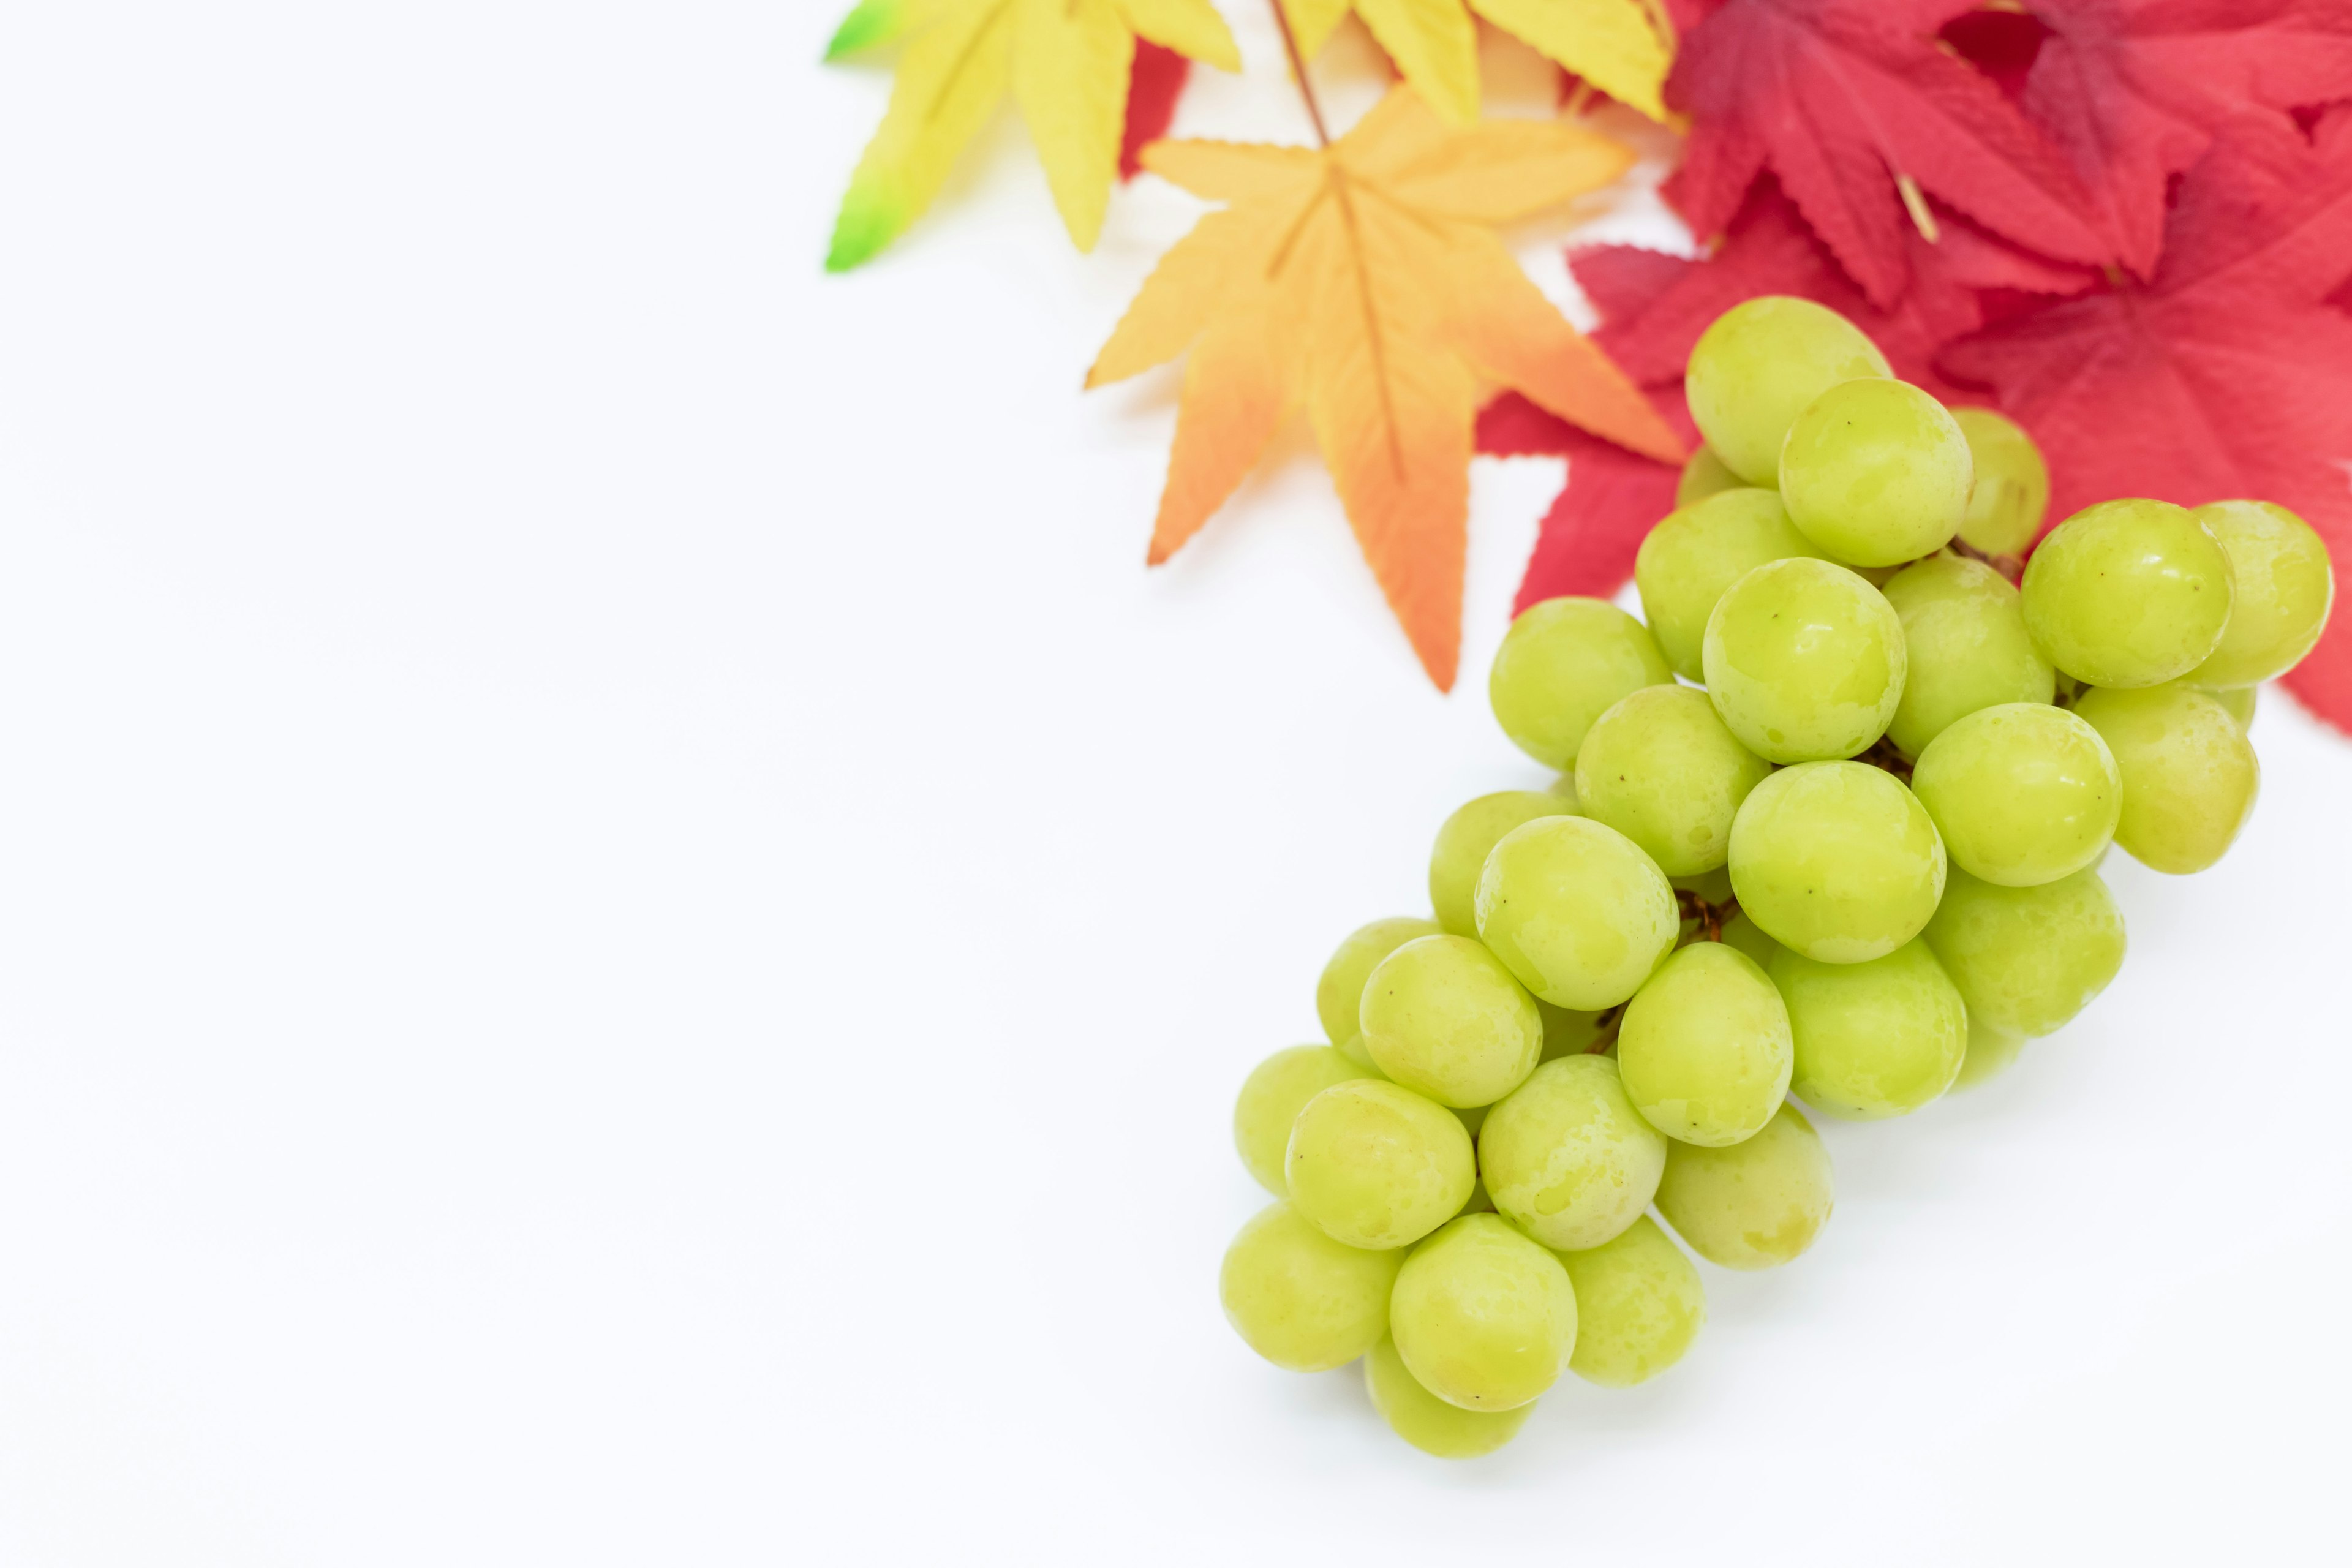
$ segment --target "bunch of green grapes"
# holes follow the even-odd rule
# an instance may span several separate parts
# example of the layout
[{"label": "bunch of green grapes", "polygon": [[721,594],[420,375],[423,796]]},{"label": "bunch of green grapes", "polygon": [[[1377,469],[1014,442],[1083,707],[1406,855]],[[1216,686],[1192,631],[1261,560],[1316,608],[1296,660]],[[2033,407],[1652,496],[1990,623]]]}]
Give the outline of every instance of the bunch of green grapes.
[{"label": "bunch of green grapes", "polygon": [[1686,388],[1705,443],[1637,557],[1642,620],[1593,598],[1539,602],[1515,621],[1491,668],[1490,701],[1507,735],[1561,777],[1551,788],[1481,795],[1440,826],[1427,868],[1432,917],[1376,920],[1342,941],[1316,987],[1326,1042],[1277,1052],[1249,1075],[1233,1118],[1243,1163],[1276,1200],[1245,1226],[1223,1259],[1222,1300],[1241,1337],[1277,1366],[1316,1372],[1361,1361],[1371,1403],[1410,1444],[1445,1458],[1484,1455],[1507,1442],[1564,1372],[1608,1388],[1643,1383],[1681,1360],[1706,1316],[1698,1258],[1737,1270],[1780,1267],[1810,1248],[1832,1210],[1831,1162],[1806,1112],[1847,1120],[1900,1117],[1995,1072],[2088,1006],[2121,968],[2125,927],[2097,869],[2111,844],[2166,873],[2201,870],[2226,851],[2253,805],[2252,688],[2289,668],[2317,642],[2333,599],[2326,547],[2297,517],[2263,501],[2110,500],[2064,521],[2019,565],[2042,527],[2049,477],[2030,437],[1995,413],[1946,407],[1898,379],[1864,333],[1818,304],[1768,297],[1727,311],[1696,345]]}]

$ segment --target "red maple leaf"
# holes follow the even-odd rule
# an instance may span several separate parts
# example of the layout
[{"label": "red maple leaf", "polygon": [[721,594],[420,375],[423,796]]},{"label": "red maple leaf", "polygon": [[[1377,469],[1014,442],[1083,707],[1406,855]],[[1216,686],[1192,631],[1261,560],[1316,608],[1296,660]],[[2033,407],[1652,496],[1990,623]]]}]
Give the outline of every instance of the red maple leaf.
[{"label": "red maple leaf", "polygon": [[1166,135],[1189,74],[1190,60],[1174,51],[1139,37],[1130,68],[1130,80],[1118,166],[1120,180],[1131,180],[1139,171],[1141,148]]},{"label": "red maple leaf", "polygon": [[1877,310],[1844,272],[1772,180],[1756,184],[1715,256],[1701,263],[1623,246],[1591,247],[1571,254],[1571,269],[1607,323],[1593,337],[1626,373],[1646,386],[1680,379],[1691,348],[1706,327],[1730,306],[1760,294],[1790,294],[1812,299],[1847,316],[1881,345],[1896,374],[1945,396],[1953,391],[1933,372],[1934,354],[1948,342],[1985,324],[1981,290],[2003,290],[2030,295],[2076,294],[2095,285],[2098,275],[2089,268],[2053,262],[2013,247],[1948,212],[1937,213],[1940,239],[1932,245],[1912,229],[1904,238],[1911,285],[1891,310]]},{"label": "red maple leaf", "polygon": [[2121,261],[2144,278],[2158,260],[2169,178],[2197,161],[2221,125],[2252,108],[2280,111],[2352,96],[2352,6],[2340,0],[2035,0],[2033,11],[2048,31],[2026,75],[2019,106],[2065,152],[2096,200]]},{"label": "red maple leaf", "polygon": [[[1671,510],[1680,469],[1629,451],[1568,424],[1516,393],[1506,393],[1483,410],[1476,424],[1476,450],[1489,456],[1565,456],[1570,466],[1566,483],[1540,524],[1538,539],[1514,604],[1514,614],[1542,599],[1569,595],[1608,597],[1631,578],[1639,545],[1652,525]],[[1697,439],[1678,383],[1651,394],[1653,405],[1686,442]]]},{"label": "red maple leaf", "polygon": [[[2190,505],[2234,496],[2271,500],[2305,516],[2327,542],[2340,572],[2352,562],[2352,319],[2323,302],[2352,275],[2352,111],[2336,111],[2318,125],[2315,146],[2265,117],[2233,121],[2186,176],[2165,233],[2162,258],[2148,283],[2118,280],[2099,292],[2005,320],[1948,347],[1938,359],[1947,374],[1988,385],[2042,447],[2052,468],[2053,521],[2098,500],[2147,495]],[[2352,616],[2338,616],[2315,651],[2286,681],[2324,719],[2352,731]]]},{"label": "red maple leaf", "polygon": [[1933,37],[1935,26],[1966,6],[1966,0],[1729,0],[1685,37],[1668,89],[1668,102],[1694,117],[1683,165],[1664,188],[1697,234],[1711,237],[1730,222],[1756,175],[1769,166],[1865,296],[1884,307],[1895,303],[1910,277],[1903,181],[1909,181],[1994,231],[2064,260],[2099,264],[2112,248],[2085,213],[2095,210],[2062,156],[1982,75]]}]

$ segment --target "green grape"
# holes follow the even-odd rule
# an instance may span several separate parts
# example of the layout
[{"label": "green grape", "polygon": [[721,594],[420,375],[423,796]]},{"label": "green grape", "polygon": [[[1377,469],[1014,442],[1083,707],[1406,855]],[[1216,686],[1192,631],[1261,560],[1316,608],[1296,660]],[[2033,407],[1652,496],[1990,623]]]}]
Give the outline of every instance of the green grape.
[{"label": "green grape", "polygon": [[1524,823],[1547,816],[1580,815],[1570,785],[1570,793],[1508,791],[1483,795],[1458,808],[1441,827],[1431,855],[1428,878],[1431,899],[1441,928],[1456,936],[1475,935],[1475,896],[1477,879],[1486,857],[1502,836]]},{"label": "green grape", "polygon": [[1460,1121],[1446,1108],[1394,1083],[1368,1079],[1335,1084],[1306,1102],[1294,1121],[1285,1162],[1286,1189],[1297,1211],[1338,1242],[1374,1250],[1408,1246],[1460,1211],[1477,1178],[1473,1143]]},{"label": "green grape", "polygon": [[1628,1000],[1675,944],[1680,923],[1673,890],[1654,864],[1625,836],[1585,817],[1543,818],[1515,829],[1496,844],[1481,873],[1475,904],[1480,938],[1518,980],[1539,998],[1564,1008],[1596,1011]]},{"label": "green grape", "polygon": [[1510,1091],[1533,1070],[1541,1055],[1543,1025],[1534,1001],[1494,955],[1474,940],[1449,934],[1419,938],[1397,949],[1374,970],[1364,989],[1361,1010],[1364,1045],[1386,1078],[1449,1107],[1486,1106]]},{"label": "green grape", "polygon": [[1760,1132],[1740,1143],[1719,1149],[1674,1142],[1656,1198],[1661,1215],[1697,1255],[1721,1267],[1752,1271],[1788,1263],[1808,1248],[1833,1209],[1832,1164],[1817,1133],[1794,1106],[1784,1104]]},{"label": "green grape", "polygon": [[2186,679],[2200,688],[2247,687],[2285,673],[2312,650],[2326,626],[2332,602],[2333,580],[2327,547],[2307,523],[2286,509],[2263,501],[2228,500],[2199,507],[2191,513],[2218,541],[2230,561],[2233,583],[2232,608],[2220,644]]},{"label": "green grape", "polygon": [[1588,1050],[1599,1033],[1601,1014],[1594,1011],[1580,1011],[1558,1007],[1537,997],[1537,1004],[1543,1021],[1544,1036],[1542,1060],[1549,1061],[1565,1056],[1580,1054]]},{"label": "green grape", "polygon": [[2047,508],[2050,486],[2048,471],[2041,450],[2021,428],[2000,414],[1979,407],[1960,407],[1950,411],[1969,445],[1975,478],[1966,518],[1958,536],[1971,547],[1990,555],[2021,555],[2037,534]]},{"label": "green grape", "polygon": [[1786,763],[1847,758],[1865,750],[1886,731],[1906,686],[1906,653],[1903,626],[1885,598],[1854,574],[1831,562],[1801,558],[1769,563],[1748,573],[1726,591],[1707,622],[1702,658],[1708,696],[1730,731],[1751,751],[1771,762]]},{"label": "green grape", "polygon": [[1939,554],[1904,569],[1887,584],[1883,593],[1904,626],[1907,678],[1887,736],[1905,755],[1915,758],[1948,725],[1979,710],[2008,702],[2052,702],[2056,671],[2034,646],[2025,625],[2021,594],[2004,577],[1980,563]]},{"label": "green grape", "polygon": [[1665,1162],[1667,1139],[1641,1116],[1625,1091],[1617,1062],[1602,1056],[1582,1055],[1549,1061],[1489,1112],[1478,1143],[1482,1174],[1496,1210],[1546,1246],[1565,1251],[1596,1247],[1622,1232],[1649,1205]]},{"label": "green grape", "polygon": [[1474,1458],[1497,1450],[1514,1437],[1534,1409],[1533,1402],[1507,1410],[1468,1410],[1443,1401],[1422,1386],[1405,1365],[1391,1339],[1384,1339],[1364,1357],[1367,1390],[1374,1405],[1401,1437],[1422,1451],[1444,1458]]},{"label": "green grape", "polygon": [[1578,1328],[1576,1301],[1565,1269],[1554,1254],[1527,1238],[1496,1215],[1467,1215],[1454,1220],[1410,1254],[1399,1273],[1390,1304],[1390,1327],[1399,1355],[1416,1382],[1441,1400],[1467,1410],[1503,1411],[1528,1405],[1553,1385],[1571,1355]]},{"label": "green grape", "polygon": [[2112,981],[2123,961],[2126,944],[2123,920],[2094,868],[2056,881],[2027,889],[2000,888],[1955,869],[1925,939],[1964,999],[1969,1019],[2003,1033],[2030,1037],[2049,1035],[2074,1017]]},{"label": "green grape", "polygon": [[2217,649],[2232,611],[2231,558],[2202,521],[2182,508],[2153,500],[2120,500],[2093,505],[2063,521],[2042,541],[2027,567],[2022,586],[2024,614],[2032,639],[2059,669],[2093,687],[2141,688],[2172,680],[2197,668]]},{"label": "green grape", "polygon": [[1671,877],[1700,874],[1725,865],[1731,823],[1746,795],[1772,771],[1770,765],[1740,744],[1717,717],[1706,693],[1682,686],[1657,686],[1633,692],[1606,710],[1589,731],[1577,759],[1576,787],[1586,815],[1626,836]]},{"label": "green grape", "polygon": [[1674,675],[1653,637],[1642,624],[1607,602],[1593,598],[1559,597],[1532,605],[1514,620],[1493,660],[1489,679],[1489,700],[1499,724],[1516,745],[1549,767],[1569,769],[1591,723],[1621,698],[1641,687],[1670,683]]},{"label": "green grape", "polygon": [[1626,1005],[1616,1054],[1625,1091],[1643,1117],[1659,1131],[1676,1140],[1712,1146],[1730,1145],[1755,1134],[1771,1117],[1789,1090],[1793,1058],[1790,1015],[1771,982],[1751,959],[1723,942],[1701,942],[1674,952]]},{"label": "green grape", "polygon": [[1708,448],[1702,444],[1687,460],[1679,478],[1674,505],[1679,510],[1716,493],[1745,486],[1746,481],[1733,472]]},{"label": "green grape", "polygon": [[1889,363],[1871,341],[1843,316],[1808,300],[1765,295],[1747,300],[1720,315],[1698,339],[1688,362],[1685,387],[1690,411],[1707,446],[1735,472],[1752,484],[1776,486],[1784,440],[1800,414],[1831,386],[1856,377],[1889,375]]},{"label": "green grape", "polygon": [[1832,558],[1862,567],[1893,567],[1938,551],[1955,536],[1966,516],[1973,478],[1970,446],[1941,402],[1916,386],[1888,377],[1862,377],[1832,385],[1808,405],[1790,426],[1780,458],[1781,492],[1793,523]]},{"label": "green grape", "polygon": [[1323,1089],[1339,1082],[1375,1076],[1333,1047],[1299,1046],[1278,1051],[1261,1062],[1245,1079],[1234,1110],[1234,1136],[1244,1164],[1255,1179],[1279,1197],[1286,1192],[1284,1160],[1293,1123],[1304,1104]]},{"label": "green grape", "polygon": [[1677,889],[1690,891],[1707,903],[1719,904],[1730,900],[1733,896],[1727,863],[1702,872],[1670,877],[1671,885]]},{"label": "green grape", "polygon": [[1968,1041],[1967,1014],[1960,994],[1925,942],[1916,940],[1883,957],[1857,964],[1824,964],[1785,951],[1775,961],[1770,978],[1785,999],[1796,1047],[1792,1092],[1815,1110],[1854,1121],[1905,1115],[1937,1099],[1949,1088],[1961,1066]]},{"label": "green grape", "polygon": [[1493,1204],[1482,1180],[1474,1184],[1471,1194],[1455,1217],[1461,1214],[1495,1212]]},{"label": "green grape", "polygon": [[1969,1021],[1966,1053],[1953,1087],[1957,1089],[1973,1087],[2004,1072],[2017,1058],[2026,1040],[2021,1036],[2006,1033],[1971,1017]]},{"label": "green grape", "polygon": [[1727,588],[1751,570],[1770,562],[1792,558],[1819,558],[1822,553],[1790,522],[1779,493],[1763,488],[1728,490],[1678,510],[1653,527],[1639,548],[1634,574],[1644,615],[1659,646],[1675,674],[1695,681],[1702,678],[1703,642],[1709,617]]},{"label": "green grape", "polygon": [[[1316,1005],[1319,1019],[1332,1044],[1348,1049],[1360,1029],[1359,1014],[1362,989],[1372,970],[1391,952],[1408,941],[1441,932],[1443,928],[1433,921],[1402,917],[1375,921],[1350,933],[1332,954],[1318,981]],[[1359,1059],[1369,1065],[1368,1055]]]},{"label": "green grape", "polygon": [[1850,762],[1800,764],[1779,772],[1752,792],[1733,826],[1728,868],[1742,912],[1775,941],[1819,962],[1857,963],[1892,952],[1916,935],[1937,907],[1946,879],[1946,854],[1928,815],[1907,789],[1882,769]]},{"label": "green grape", "polygon": [[1373,1062],[1360,1030],[1342,1044],[1333,1048],[1361,1070],[1360,1076],[1386,1078]]},{"label": "green grape", "polygon": [[2095,727],[2074,713],[2040,703],[2019,702],[1981,709],[1948,727],[1918,755],[1910,787],[1935,824],[1951,862],[1979,879],[2007,886],[2032,886],[2058,879],[2095,863],[2115,833],[2126,796],[2116,761]]},{"label": "green grape", "polygon": [[[1491,1104],[1483,1104],[1475,1106],[1450,1107],[1475,1145]],[[1474,1202],[1476,1195],[1474,1191]]]},{"label": "green grape", "polygon": [[1340,1366],[1370,1350],[1387,1333],[1391,1299],[1405,1255],[1400,1250],[1367,1251],[1339,1243],[1298,1215],[1288,1202],[1276,1202],[1245,1224],[1225,1254],[1219,1282],[1226,1317],[1248,1344],[1266,1360],[1288,1370],[1311,1373]]},{"label": "green grape", "polygon": [[2206,690],[2228,712],[2242,732],[2249,731],[2257,706],[2257,688],[2250,686]]},{"label": "green grape", "polygon": [[2122,782],[2122,806],[2114,841],[2143,864],[2164,873],[2185,874],[2205,869],[2223,857],[2253,809],[2260,784],[2259,762],[2243,729],[2210,694],[2175,683],[2127,691],[2095,689],[2078,700],[2074,711],[2100,735],[2112,753]]},{"label": "green grape", "polygon": [[1645,1215],[1618,1237],[1596,1248],[1559,1254],[1570,1279],[1578,1303],[1579,1329],[1569,1369],[1589,1382],[1607,1387],[1630,1387],[1649,1380],[1681,1360],[1706,1319],[1704,1289],[1695,1265],[1655,1223]]}]

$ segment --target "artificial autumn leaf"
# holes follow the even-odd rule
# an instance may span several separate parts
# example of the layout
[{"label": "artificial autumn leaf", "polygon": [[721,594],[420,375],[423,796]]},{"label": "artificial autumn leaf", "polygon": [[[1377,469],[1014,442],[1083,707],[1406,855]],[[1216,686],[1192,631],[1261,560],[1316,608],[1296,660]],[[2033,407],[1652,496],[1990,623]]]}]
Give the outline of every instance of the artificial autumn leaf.
[{"label": "artificial autumn leaf", "polygon": [[1303,56],[1315,55],[1350,9],[1359,16],[1404,79],[1448,120],[1464,126],[1477,119],[1481,93],[1473,11],[1599,89],[1656,120],[1667,118],[1660,94],[1672,58],[1671,34],[1643,0],[1282,0],[1283,9]]},{"label": "artificial autumn leaf", "polygon": [[1065,226],[1079,249],[1090,249],[1098,234],[1121,148],[1131,64],[1139,37],[1227,69],[1240,68],[1232,35],[1207,0],[861,0],[835,34],[827,59],[903,39],[907,42],[884,121],[859,162],[837,218],[826,267],[839,272],[859,265],[884,248],[929,205],[962,151],[1010,91],[1027,122]]},{"label": "artificial autumn leaf", "polygon": [[2160,246],[2169,177],[2191,165],[2229,118],[2255,107],[2279,111],[2352,97],[2352,6],[2340,0],[2034,0],[2033,12],[2049,30],[2027,75],[2020,107],[2068,153],[2099,203],[2122,261],[2143,278],[2150,274]]},{"label": "artificial autumn leaf", "polygon": [[[2272,500],[2299,513],[2326,539],[2340,575],[2352,563],[2352,319],[2322,302],[2352,274],[2352,112],[2337,112],[2320,125],[2317,147],[2265,120],[2233,122],[2184,179],[2154,278],[2144,286],[2122,279],[2104,291],[2003,321],[1949,347],[1939,359],[1948,374],[1988,385],[2043,447],[2053,474],[2052,520],[2113,496],[2148,496],[2189,505],[2236,496]],[[2352,616],[2338,615],[2315,651],[2285,682],[2326,720],[2352,731]]]},{"label": "artificial autumn leaf", "polygon": [[1139,37],[1131,68],[1118,171],[1121,181],[1132,179],[1140,170],[1141,148],[1166,135],[1189,75],[1190,62],[1183,55]]},{"label": "artificial autumn leaf", "polygon": [[[1563,456],[1569,460],[1565,484],[1539,525],[1538,538],[1515,600],[1514,614],[1543,599],[1565,595],[1610,597],[1632,577],[1637,549],[1652,526],[1672,510],[1680,469],[1627,450],[1567,424],[1515,393],[1505,393],[1481,412],[1476,427],[1476,450],[1489,456]],[[1651,395],[1661,416],[1690,442],[1696,439],[1679,382]]]},{"label": "artificial autumn leaf", "polygon": [[1616,178],[1633,160],[1625,147],[1566,123],[1505,120],[1450,130],[1407,88],[1395,89],[1339,142],[1325,149],[1165,141],[1145,150],[1145,166],[1201,196],[1228,202],[1162,257],[1088,374],[1097,387],[1187,354],[1178,426],[1149,559],[1164,562],[1224,502],[1292,413],[1303,405],[1362,551],[1432,680],[1450,689],[1458,653],[1472,428],[1480,377],[1516,387],[1565,419],[1661,459],[1678,458],[1683,445],[1630,382],[1571,328],[1519,269],[1489,226],[1518,221]]},{"label": "artificial autumn leaf", "polygon": [[2093,269],[2053,262],[2009,245],[1948,211],[1937,215],[1939,239],[1931,244],[1915,231],[1905,237],[1910,285],[1891,310],[1878,310],[1842,269],[1773,180],[1758,181],[1712,258],[1696,262],[1625,246],[1591,247],[1571,253],[1571,268],[1605,321],[1593,338],[1627,374],[1646,386],[1678,381],[1697,338],[1726,309],[1760,294],[1787,294],[1811,299],[1848,317],[1880,346],[1897,375],[1948,398],[1952,391],[1934,374],[1933,357],[1948,342],[1985,323],[1980,290],[2005,289],[2041,296],[2081,293],[2099,279]]},{"label": "artificial autumn leaf", "polygon": [[1845,270],[1882,308],[1895,304],[1911,276],[1907,241],[1922,190],[2000,235],[2063,260],[2103,264],[2111,249],[2085,212],[2089,202],[2064,161],[1987,79],[1931,37],[1936,23],[1960,6],[1958,0],[1729,0],[1685,37],[1666,97],[1694,121],[1683,164],[1664,188],[1698,235],[1715,236],[1733,218],[1756,175],[1769,167]]}]

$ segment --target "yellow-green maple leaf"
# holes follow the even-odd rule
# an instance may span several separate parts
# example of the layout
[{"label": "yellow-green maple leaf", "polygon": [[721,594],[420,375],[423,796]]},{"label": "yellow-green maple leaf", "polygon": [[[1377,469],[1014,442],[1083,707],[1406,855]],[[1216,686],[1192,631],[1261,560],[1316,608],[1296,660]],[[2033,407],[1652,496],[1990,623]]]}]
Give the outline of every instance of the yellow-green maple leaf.
[{"label": "yellow-green maple leaf", "polygon": [[1456,124],[1466,125],[1477,116],[1480,96],[1474,12],[1608,94],[1656,120],[1667,118],[1661,93],[1674,52],[1653,8],[1642,0],[1282,0],[1303,55],[1315,54],[1350,9],[1360,16],[1404,76],[1435,109]]},{"label": "yellow-green maple leaf", "polygon": [[861,0],[835,34],[827,60],[904,39],[906,46],[884,121],[860,160],[836,220],[826,268],[842,271],[866,261],[896,238],[933,200],[957,159],[1010,91],[1028,125],[1059,212],[1075,244],[1088,250],[1098,235],[1118,162],[1135,40],[1139,37],[1230,71],[1241,63],[1231,34],[1208,0]]}]

